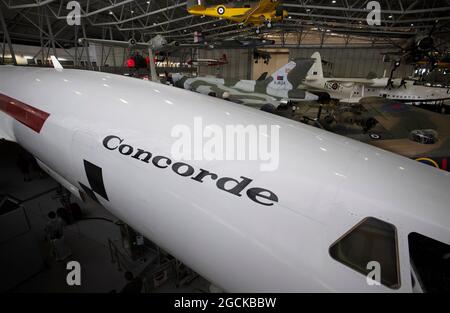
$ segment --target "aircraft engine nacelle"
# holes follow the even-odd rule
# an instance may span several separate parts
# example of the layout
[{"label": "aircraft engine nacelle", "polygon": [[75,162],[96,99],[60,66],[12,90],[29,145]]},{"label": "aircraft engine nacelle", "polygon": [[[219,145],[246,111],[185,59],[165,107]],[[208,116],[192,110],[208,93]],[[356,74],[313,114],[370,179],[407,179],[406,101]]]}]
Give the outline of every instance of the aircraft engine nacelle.
[{"label": "aircraft engine nacelle", "polygon": [[425,52],[430,51],[434,49],[434,39],[431,37],[427,37],[420,39],[417,43],[417,47],[420,51]]},{"label": "aircraft engine nacelle", "polygon": [[130,47],[131,47],[135,46],[137,42],[136,39],[132,38],[128,40],[128,43]]},{"label": "aircraft engine nacelle", "polygon": [[152,48],[152,49],[157,50],[161,49],[168,44],[167,40],[162,36],[160,35],[158,35],[156,36],[149,41],[151,42],[149,42]]},{"label": "aircraft engine nacelle", "polygon": [[277,110],[275,106],[272,104],[263,104],[265,105],[261,106],[260,110],[265,112],[275,114]]}]

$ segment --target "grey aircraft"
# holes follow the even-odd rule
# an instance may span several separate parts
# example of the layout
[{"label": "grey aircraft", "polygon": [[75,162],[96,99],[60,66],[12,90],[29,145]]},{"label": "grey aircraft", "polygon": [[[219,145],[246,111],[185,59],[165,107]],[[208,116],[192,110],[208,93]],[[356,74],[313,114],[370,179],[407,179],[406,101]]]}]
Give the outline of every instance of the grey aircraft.
[{"label": "grey aircraft", "polygon": [[251,80],[224,79],[210,76],[190,78],[179,74],[173,74],[172,78],[175,86],[203,94],[225,99],[234,102],[254,107],[270,110],[278,108],[280,106],[302,101],[318,101],[320,96],[297,88],[306,76],[314,61],[311,59],[296,59],[289,62],[270,76],[264,79]]}]

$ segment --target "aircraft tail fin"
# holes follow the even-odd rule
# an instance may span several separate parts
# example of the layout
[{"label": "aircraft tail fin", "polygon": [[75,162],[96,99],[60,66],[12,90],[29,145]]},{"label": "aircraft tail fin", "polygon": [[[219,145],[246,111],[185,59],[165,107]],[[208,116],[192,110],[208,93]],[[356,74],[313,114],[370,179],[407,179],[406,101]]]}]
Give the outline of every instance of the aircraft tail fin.
[{"label": "aircraft tail fin", "polygon": [[187,3],[187,9],[190,10],[201,10],[206,8],[205,5],[205,1],[203,0],[188,0]]},{"label": "aircraft tail fin", "polygon": [[62,71],[64,68],[63,67],[55,56],[52,55],[51,58],[51,60],[55,69],[55,70],[60,71]]},{"label": "aircraft tail fin", "polygon": [[289,89],[297,88],[305,77],[310,69],[314,62],[312,59],[298,58],[300,59],[295,59],[289,62],[285,65],[279,69],[268,78],[268,80],[272,81],[279,86],[278,89],[283,89],[282,86],[285,86],[284,89]]},{"label": "aircraft tail fin", "polygon": [[315,52],[311,57],[311,58],[314,62],[313,66],[312,66],[307,75],[307,79],[310,80],[323,80],[324,76],[323,73],[323,69],[321,56],[319,52]]},{"label": "aircraft tail fin", "polygon": [[258,81],[265,81],[267,78],[268,72],[264,72],[264,74],[263,72],[257,80]]}]

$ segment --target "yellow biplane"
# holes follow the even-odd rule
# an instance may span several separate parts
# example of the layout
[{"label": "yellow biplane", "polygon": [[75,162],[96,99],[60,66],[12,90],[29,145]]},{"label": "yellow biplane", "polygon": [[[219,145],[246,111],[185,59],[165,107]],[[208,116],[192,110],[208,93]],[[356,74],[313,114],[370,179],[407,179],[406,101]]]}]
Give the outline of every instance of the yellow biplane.
[{"label": "yellow biplane", "polygon": [[222,4],[216,6],[206,7],[204,1],[205,0],[189,0],[187,9],[190,14],[198,16],[203,16],[216,17],[222,19],[226,19],[240,24],[257,26],[257,33],[259,33],[260,26],[265,24],[269,28],[271,28],[273,22],[281,21],[288,16],[288,12],[286,11],[280,6],[281,0],[260,0],[256,5],[249,5],[242,7],[227,7],[226,5]]}]

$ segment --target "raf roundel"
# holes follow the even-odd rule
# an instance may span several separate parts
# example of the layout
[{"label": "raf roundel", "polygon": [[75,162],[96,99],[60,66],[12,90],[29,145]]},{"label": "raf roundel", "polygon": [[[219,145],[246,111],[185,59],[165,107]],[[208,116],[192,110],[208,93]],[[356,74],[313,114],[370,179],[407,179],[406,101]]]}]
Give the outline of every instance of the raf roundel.
[{"label": "raf roundel", "polygon": [[225,12],[225,7],[221,6],[220,5],[217,9],[217,13],[220,15],[223,15]]}]

